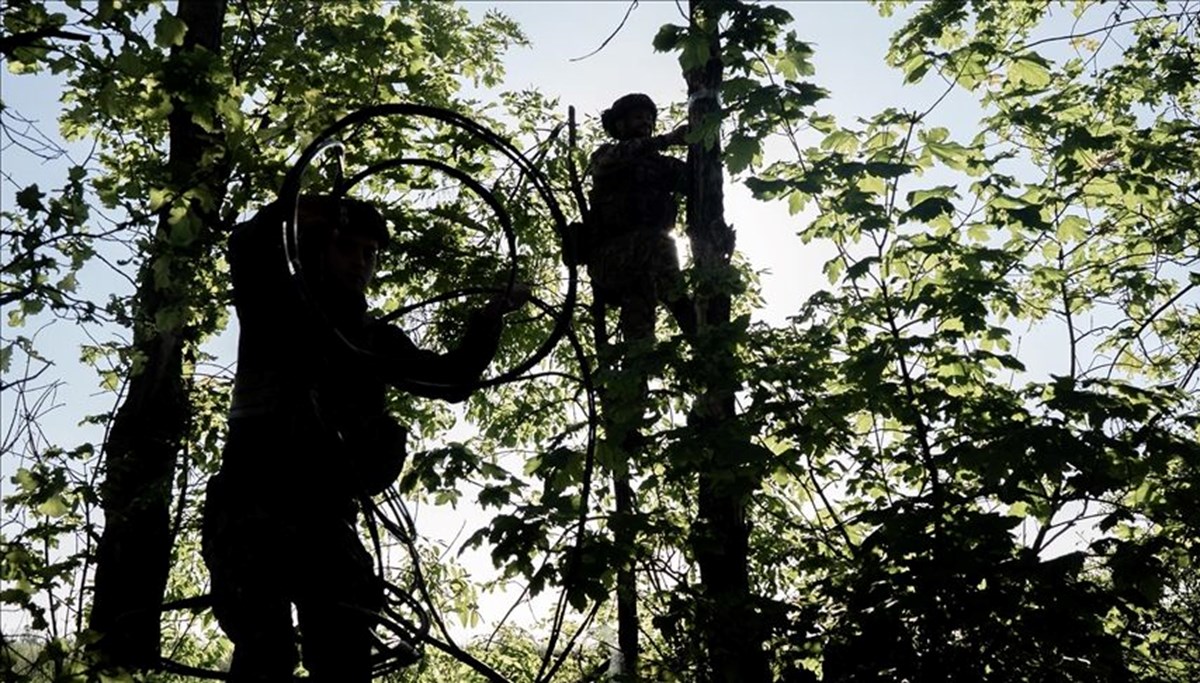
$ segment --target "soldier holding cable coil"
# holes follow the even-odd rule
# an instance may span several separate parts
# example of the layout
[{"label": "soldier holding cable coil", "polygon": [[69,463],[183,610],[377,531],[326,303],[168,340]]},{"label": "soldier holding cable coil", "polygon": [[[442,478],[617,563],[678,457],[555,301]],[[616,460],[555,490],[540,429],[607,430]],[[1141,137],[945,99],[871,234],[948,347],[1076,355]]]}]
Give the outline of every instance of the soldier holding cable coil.
[{"label": "soldier holding cable coil", "polygon": [[519,286],[475,311],[458,347],[444,354],[420,349],[398,328],[370,318],[364,293],[373,275],[376,254],[390,239],[385,221],[371,204],[347,198],[301,195],[295,210],[305,288],[299,290],[290,277],[280,231],[289,208],[277,201],[234,230],[229,251],[235,305],[241,326],[233,403],[221,469],[209,484],[204,513],[203,553],[211,574],[214,613],[235,646],[229,681],[290,681],[297,661],[291,606],[297,607],[303,664],[314,681],[370,681],[373,615],[382,606],[384,589],[356,529],[359,497],[380,492],[393,482],[404,464],[406,431],[385,413],[385,387],[390,384],[419,395],[455,402],[465,400],[496,353],[503,315],[524,305],[529,291]]}]

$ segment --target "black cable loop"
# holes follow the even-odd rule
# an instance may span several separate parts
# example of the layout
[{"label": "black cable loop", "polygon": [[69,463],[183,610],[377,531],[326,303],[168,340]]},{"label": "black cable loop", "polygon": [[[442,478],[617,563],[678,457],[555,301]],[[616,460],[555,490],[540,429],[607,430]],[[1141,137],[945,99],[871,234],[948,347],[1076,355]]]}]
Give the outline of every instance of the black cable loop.
[{"label": "black cable loop", "polygon": [[493,193],[472,177],[459,169],[437,160],[405,157],[374,164],[351,178],[342,189],[342,194],[346,193],[361,181],[372,175],[394,168],[405,166],[418,166],[432,168],[440,171],[461,182],[473,191],[491,208],[504,232],[509,252],[509,273],[505,291],[506,296],[511,294],[516,283],[517,267],[517,253],[515,234],[510,216]]},{"label": "black cable loop", "polygon": [[[582,556],[588,510],[596,459],[597,423],[598,425],[596,393],[592,372],[583,345],[574,329],[569,327],[565,334],[580,367],[579,381],[583,386],[587,399],[588,428],[586,440],[584,469],[581,483],[579,515],[575,523],[576,544],[568,551],[565,575],[568,584],[576,580]],[[385,493],[385,501],[396,507],[397,520],[391,518],[379,507],[371,505],[371,513],[378,517],[381,526],[405,546],[417,571],[418,590],[429,600],[423,576],[419,569],[420,560],[415,544],[415,526],[406,505],[393,486]],[[555,609],[553,632],[560,632],[565,617],[567,589],[570,585],[566,585]],[[560,657],[557,661],[544,663],[538,681],[548,680],[564,661]],[[430,635],[433,625],[426,621],[422,640],[446,651],[443,644]],[[534,296],[530,302],[547,311],[553,311],[555,306]],[[402,589],[385,582],[387,586],[412,600]],[[551,642],[557,642],[556,634]],[[390,315],[400,315],[395,311]]]},{"label": "black cable loop", "polygon": [[[579,363],[588,400],[588,433],[576,543],[568,563],[568,578],[576,573],[581,553],[595,460],[597,416],[594,385],[584,349],[571,325],[577,293],[578,275],[566,219],[548,181],[535,165],[505,139],[461,114],[436,107],[405,103],[371,106],[348,115],[326,129],[308,146],[286,176],[279,197],[282,206],[292,206],[281,227],[287,270],[309,311],[355,353],[370,356],[380,355],[358,347],[338,331],[314,303],[305,281],[299,255],[299,199],[303,173],[314,160],[329,149],[344,150],[344,145],[333,137],[351,126],[358,126],[376,117],[393,115],[422,117],[443,122],[469,133],[499,151],[518,167],[547,207],[564,256],[567,275],[565,299],[561,308],[533,298],[540,308],[556,315],[550,335],[527,359],[498,376],[468,385],[473,389],[495,386],[518,379],[547,356],[565,335]],[[461,170],[437,160],[404,157],[377,163],[344,182],[339,175],[334,194],[339,197],[371,175],[407,165],[421,166],[447,173],[477,194],[495,213],[504,232],[512,263],[506,290],[511,293],[516,281],[516,239],[511,218],[495,195]],[[384,580],[384,585],[418,616],[419,624],[411,624],[387,605],[373,616],[395,633],[427,643],[466,661],[491,680],[505,680],[466,653],[430,634],[433,621],[441,618],[426,613],[417,601],[400,588]],[[370,513],[379,520],[385,530],[403,543],[412,558],[418,588],[427,602],[429,598],[415,544],[415,528],[404,502],[392,490],[385,500],[395,506],[407,529],[373,505]],[[415,308],[469,294],[496,290],[487,288],[470,288],[442,295],[392,311],[382,319],[387,322]],[[393,671],[404,666],[384,652],[374,668],[381,672]],[[399,387],[458,387],[406,378]],[[566,590],[556,611],[554,640],[561,629]],[[561,659],[550,668],[552,673],[561,663]]]},{"label": "black cable loop", "polygon": [[[291,206],[280,227],[287,272],[310,311],[350,349],[362,355],[379,356],[355,345],[338,331],[314,303],[306,283],[300,258],[299,203],[302,174],[317,158],[332,150],[338,157],[334,182],[334,195],[340,197],[369,176],[401,166],[421,166],[441,171],[465,184],[491,208],[504,231],[511,264],[505,291],[511,293],[516,282],[516,239],[510,216],[493,193],[461,170],[437,160],[406,157],[379,162],[345,181],[343,174],[344,143],[333,137],[348,127],[361,124],[377,116],[408,115],[438,120],[466,131],[501,152],[520,169],[547,206],[564,254],[569,247],[567,221],[548,181],[538,168],[509,142],[487,128],[458,113],[437,107],[405,103],[371,106],[345,116],[321,133],[303,152],[286,176],[279,197],[281,206]],[[578,276],[574,258],[563,258],[567,271],[567,293],[549,337],[525,361],[496,377],[469,385],[475,390],[514,381],[546,357],[566,335],[579,362],[588,399],[588,437],[576,549],[570,565],[578,566],[595,457],[596,419],[594,388],[583,348],[570,324],[577,294]],[[394,672],[412,663],[400,663],[399,659],[421,658],[424,642],[468,663],[491,680],[506,680],[466,653],[431,636],[431,617],[416,599],[381,576],[385,589],[392,594],[391,602],[402,604],[416,615],[419,623],[413,624],[386,600],[382,610],[375,612],[350,605],[344,606],[368,613],[380,625],[399,637],[401,643],[381,652],[372,666],[376,676]],[[415,543],[415,526],[402,499],[393,493],[387,500],[398,507],[408,529],[404,529],[373,505],[368,512],[405,546],[413,560],[418,583],[424,584]],[[151,669],[204,679],[227,680],[229,673],[194,667],[164,657]],[[496,288],[465,288],[397,309],[381,318],[386,322],[420,307],[466,295],[497,292]],[[180,609],[203,609],[211,607],[211,593],[162,604],[159,612]],[[408,379],[403,382],[411,386],[455,387],[459,386]],[[534,302],[545,311],[553,313],[556,307],[535,298]],[[556,620],[561,629],[561,600]]]},{"label": "black cable loop", "polygon": [[[323,131],[304,151],[286,176],[279,196],[282,206],[292,206],[292,211],[286,214],[282,225],[284,250],[288,272],[311,313],[355,353],[372,357],[382,357],[358,346],[342,335],[314,303],[305,281],[299,255],[299,200],[303,173],[316,158],[330,148],[342,145],[334,138],[342,131],[377,117],[394,115],[420,117],[442,122],[465,131],[501,153],[522,171],[548,209],[561,246],[566,249],[567,222],[550,185],[540,170],[509,142],[489,129],[459,113],[437,107],[407,103],[391,103],[364,108],[342,118]],[[567,264],[567,289],[564,305],[549,336],[527,359],[498,376],[463,386],[405,378],[396,384],[401,388],[428,387],[477,389],[498,385],[522,375],[546,357],[563,336],[570,325],[577,289],[577,271],[570,259],[564,259]],[[515,258],[515,235],[507,213],[490,192],[473,180],[463,180],[497,213]],[[444,171],[462,181],[465,174],[442,163],[427,159],[402,158],[374,164],[375,172],[405,165],[420,165]],[[361,181],[369,174],[359,173],[341,191]],[[515,280],[515,267],[510,276],[510,289]]]},{"label": "black cable loop", "polygon": [[[282,243],[284,247],[285,263],[289,274],[293,279],[300,278],[300,291],[306,302],[310,301],[307,288],[302,281],[303,277],[299,246],[298,217],[298,191],[295,201],[291,202],[292,210],[290,216],[286,217],[281,227],[282,231]],[[310,146],[305,152],[308,157],[304,167],[311,163],[331,149],[336,149],[339,159],[344,156],[344,144],[336,140],[329,139],[319,140]],[[289,172],[289,176],[297,170],[295,166]],[[281,190],[280,199],[286,197]],[[289,204],[281,202],[281,207]],[[285,177],[285,189],[288,182]],[[340,168],[338,174],[340,182]],[[334,184],[341,184],[336,180]]]},{"label": "black cable loop", "polygon": [[[385,583],[385,589],[391,593],[382,611],[393,621],[402,625],[414,634],[422,635],[430,631],[430,620],[423,607],[414,599],[410,593],[390,583]],[[414,622],[400,612],[397,605],[401,605],[413,612],[418,621]]]}]

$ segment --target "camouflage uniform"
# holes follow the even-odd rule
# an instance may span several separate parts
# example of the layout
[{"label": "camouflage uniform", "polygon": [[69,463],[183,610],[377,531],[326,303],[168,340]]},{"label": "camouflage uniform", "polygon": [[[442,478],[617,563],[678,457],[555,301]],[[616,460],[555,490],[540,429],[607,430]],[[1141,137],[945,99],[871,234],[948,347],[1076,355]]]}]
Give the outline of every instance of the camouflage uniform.
[{"label": "camouflage uniform", "polygon": [[[500,331],[500,318],[476,316],[456,351],[441,355],[418,349],[400,329],[369,319],[363,296],[335,296],[316,288],[313,300],[329,320],[319,321],[288,278],[280,240],[278,207],[270,207],[253,220],[234,229],[229,254],[236,310],[241,324],[233,403],[221,468],[209,484],[204,508],[202,552],[210,572],[215,616],[235,646],[229,681],[290,681],[297,659],[290,605],[297,606],[303,661],[314,681],[365,682],[370,680],[373,616],[383,605],[383,585],[357,532],[357,498],[382,491],[396,478],[404,462],[406,433],[385,411],[385,384],[413,379],[430,383],[412,390],[434,398],[461,401],[495,353]],[[336,334],[375,354],[368,358],[350,349]]]},{"label": "camouflage uniform", "polygon": [[621,330],[626,340],[643,339],[654,336],[656,305],[661,301],[671,310],[681,328],[687,333],[695,329],[694,312],[686,296],[676,248],[670,234],[676,223],[678,210],[675,195],[685,193],[687,185],[686,162],[660,153],[669,145],[670,136],[653,136],[619,141],[603,145],[593,153],[590,163],[592,182],[590,197],[591,242],[588,270],[596,298],[606,305],[618,305],[621,309]]}]

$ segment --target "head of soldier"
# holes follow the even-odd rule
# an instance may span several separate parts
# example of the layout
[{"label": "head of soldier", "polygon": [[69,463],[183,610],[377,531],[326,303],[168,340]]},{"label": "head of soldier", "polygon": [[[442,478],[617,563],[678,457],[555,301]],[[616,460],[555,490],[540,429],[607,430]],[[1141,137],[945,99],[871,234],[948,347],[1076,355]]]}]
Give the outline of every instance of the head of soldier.
[{"label": "head of soldier", "polygon": [[357,199],[307,195],[300,198],[297,210],[302,233],[301,244],[309,243],[317,253],[311,255],[317,269],[321,284],[336,294],[363,295],[374,274],[379,250],[386,246],[389,236],[385,220],[374,206]]},{"label": "head of soldier", "polygon": [[604,111],[601,116],[602,127],[610,136],[619,141],[650,137],[654,134],[657,115],[656,105],[649,96],[639,93],[632,93],[617,99],[610,108]]}]

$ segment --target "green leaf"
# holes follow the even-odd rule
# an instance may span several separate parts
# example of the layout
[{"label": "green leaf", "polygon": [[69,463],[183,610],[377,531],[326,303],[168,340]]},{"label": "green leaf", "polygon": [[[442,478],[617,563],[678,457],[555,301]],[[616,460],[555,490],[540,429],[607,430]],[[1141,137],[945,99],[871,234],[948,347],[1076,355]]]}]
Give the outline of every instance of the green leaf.
[{"label": "green leaf", "polygon": [[773,178],[766,179],[758,177],[752,177],[747,179],[743,182],[756,199],[763,199],[768,200],[780,198],[786,192],[794,186],[787,181]]},{"label": "green leaf", "polygon": [[849,155],[854,153],[857,149],[859,144],[858,138],[851,132],[844,130],[836,130],[825,137],[821,144],[821,148],[835,152]]},{"label": "green leaf", "polygon": [[1010,219],[1032,229],[1040,230],[1048,228],[1045,219],[1043,218],[1041,209],[1035,206],[1027,206],[1023,208],[1008,210],[1007,214]]},{"label": "green leaf", "polygon": [[879,256],[869,256],[852,264],[845,272],[846,278],[851,281],[859,279],[869,271],[871,265],[880,262]]},{"label": "green leaf", "polygon": [[78,286],[77,278],[75,273],[71,272],[60,279],[56,285],[57,289],[63,292],[71,293],[75,292]]},{"label": "green leaf", "polygon": [[115,63],[116,68],[122,73],[132,78],[139,79],[145,75],[147,68],[147,62],[138,51],[131,49],[125,49],[118,56]]},{"label": "green leaf", "polygon": [[843,273],[845,268],[844,260],[841,257],[828,260],[823,266],[823,271],[826,275],[830,283],[836,283]]},{"label": "green leaf", "polygon": [[187,28],[185,23],[177,17],[168,13],[164,12],[160,17],[154,28],[156,44],[161,47],[169,47],[182,45]]},{"label": "green leaf", "polygon": [[916,190],[908,193],[907,200],[910,205],[918,204],[931,197],[935,198],[952,199],[959,197],[958,196],[955,186],[943,185],[921,190]]},{"label": "green leaf", "polygon": [[38,298],[26,298],[21,300],[20,304],[20,308],[24,313],[26,315],[33,315],[42,311],[47,303],[43,300]]},{"label": "green leaf", "polygon": [[914,220],[924,222],[928,222],[942,216],[954,215],[954,205],[950,200],[958,196],[953,186],[938,186],[922,190],[918,190],[908,193],[907,198],[910,208],[904,215],[907,220]]},{"label": "green leaf", "polygon": [[70,511],[70,507],[64,498],[61,494],[55,494],[39,505],[36,508],[39,513],[47,517],[56,518],[64,516]]},{"label": "green leaf", "polygon": [[758,140],[736,133],[731,136],[724,150],[726,163],[731,174],[736,174],[750,167],[760,153],[761,148]]},{"label": "green leaf", "polygon": [[708,61],[711,55],[709,40],[707,36],[701,32],[689,32],[682,40],[682,49],[679,60],[682,69],[685,73],[704,66]]},{"label": "green leaf", "polygon": [[933,156],[941,161],[949,167],[958,170],[963,170],[970,157],[971,150],[957,143],[951,142],[935,142],[931,141],[926,143],[926,148]]},{"label": "green leaf", "polygon": [[813,75],[816,71],[811,63],[812,50],[805,44],[797,42],[778,61],[777,68],[786,80],[796,80],[801,77]]},{"label": "green leaf", "polygon": [[42,199],[45,195],[40,190],[37,184],[32,184],[17,192],[16,195],[16,202],[18,206],[26,210],[26,214],[29,218],[33,218],[37,213],[46,211]]},{"label": "green leaf", "polygon": [[880,162],[868,162],[865,166],[865,170],[870,174],[878,177],[887,179],[899,177],[911,172],[912,166],[902,163]]},{"label": "green leaf", "polygon": [[905,76],[905,83],[914,83],[919,82],[928,71],[933,64],[932,60],[924,54],[919,53],[911,56],[900,66]]},{"label": "green leaf", "polygon": [[975,242],[981,243],[988,241],[990,235],[991,225],[987,223],[972,223],[967,229],[968,238]]},{"label": "green leaf", "polygon": [[1023,209],[1028,207],[1029,203],[1019,198],[1013,197],[1006,195],[997,195],[991,199],[989,203],[992,208],[997,209]]},{"label": "green leaf", "polygon": [[199,218],[187,210],[187,206],[177,205],[171,209],[169,222],[170,228],[168,235],[169,243],[178,246],[186,246],[192,243],[198,236],[203,228],[203,223]]},{"label": "green leaf", "polygon": [[938,143],[943,142],[948,139],[950,133],[949,129],[942,127],[934,127],[920,132],[918,136],[922,142],[931,142]]},{"label": "green leaf", "polygon": [[36,490],[38,486],[37,481],[32,472],[28,468],[20,467],[12,478],[13,483],[17,484],[21,488],[23,492],[27,494]]},{"label": "green leaf", "polygon": [[478,493],[478,502],[483,507],[494,507],[499,508],[507,504],[510,498],[510,492],[503,486],[496,486],[486,486]]},{"label": "green leaf", "polygon": [[857,181],[857,187],[864,192],[882,196],[886,195],[889,186],[887,182],[880,177],[873,175],[864,175]]},{"label": "green leaf", "polygon": [[816,131],[827,134],[836,129],[836,118],[830,115],[814,115],[808,118],[811,127]]},{"label": "green leaf", "polygon": [[1025,55],[1017,58],[1010,64],[1008,72],[1008,79],[1016,85],[1035,90],[1043,90],[1051,83],[1051,75],[1042,58],[1036,55]]},{"label": "green leaf", "polygon": [[810,198],[808,194],[797,190],[792,192],[788,196],[788,209],[790,215],[797,215],[805,208]]},{"label": "green leaf", "polygon": [[670,24],[664,24],[657,32],[652,42],[654,49],[659,52],[668,52],[677,48],[682,36],[686,34],[686,28],[681,26]]},{"label": "green leaf", "polygon": [[950,201],[942,197],[930,196],[913,205],[904,215],[905,219],[923,222],[929,222],[941,216],[952,215],[955,211],[954,206]]},{"label": "green leaf", "polygon": [[149,192],[149,210],[153,212],[158,210],[168,201],[169,191],[164,188],[151,188]]},{"label": "green leaf", "polygon": [[1066,242],[1083,240],[1086,236],[1088,228],[1090,228],[1090,222],[1084,218],[1076,215],[1069,215],[1061,218],[1058,225],[1057,236],[1060,241]]}]

